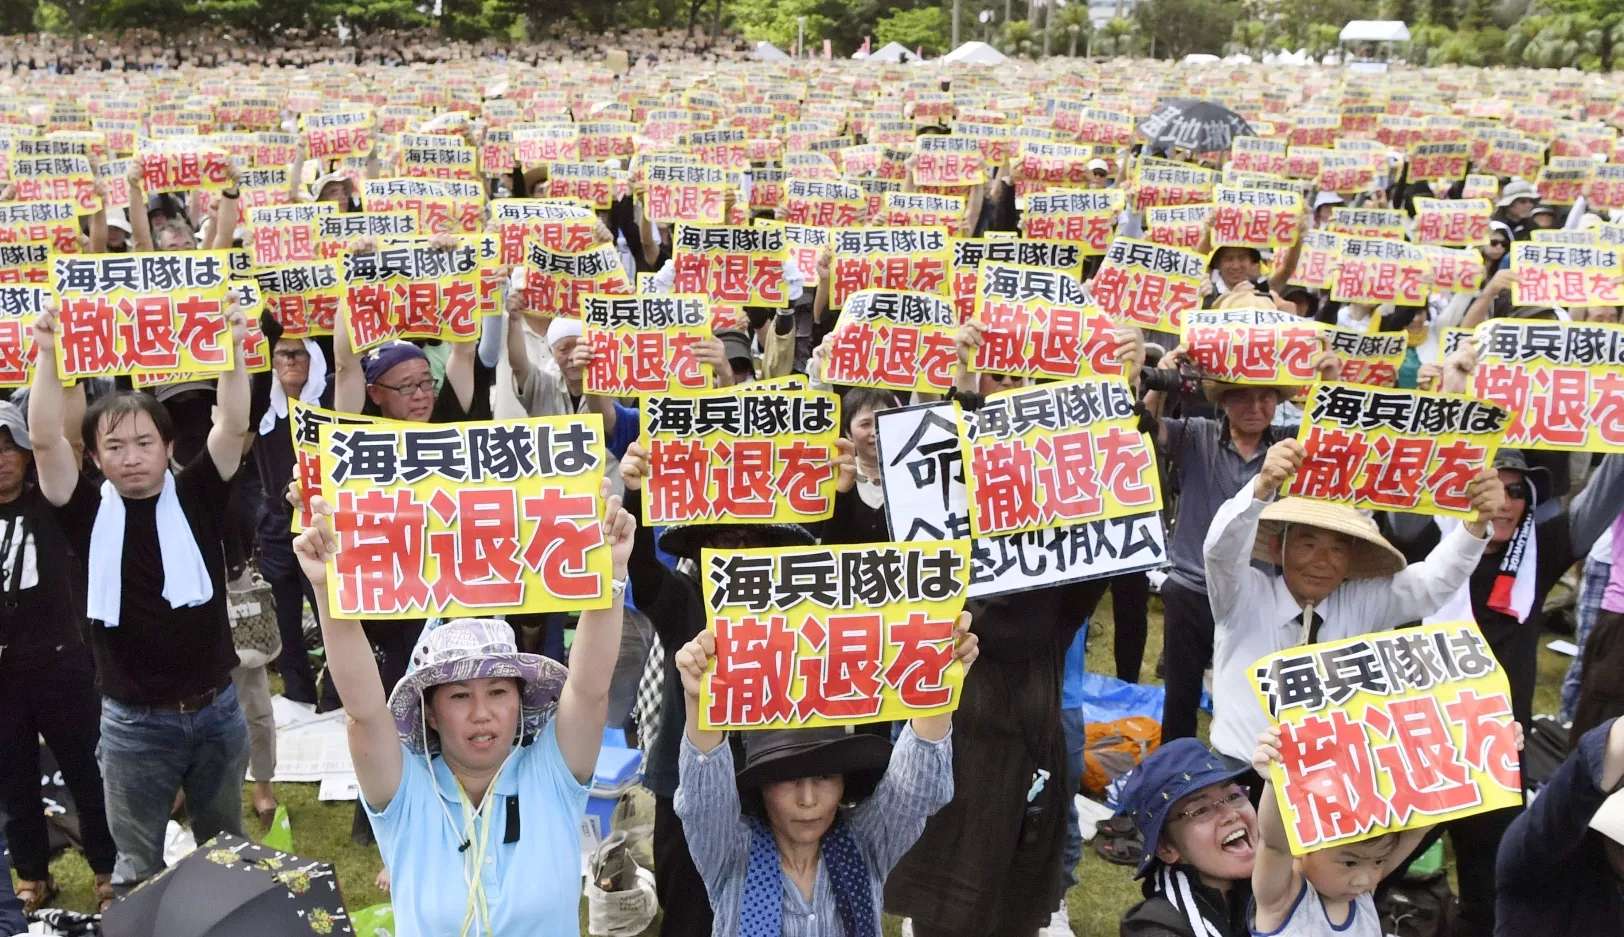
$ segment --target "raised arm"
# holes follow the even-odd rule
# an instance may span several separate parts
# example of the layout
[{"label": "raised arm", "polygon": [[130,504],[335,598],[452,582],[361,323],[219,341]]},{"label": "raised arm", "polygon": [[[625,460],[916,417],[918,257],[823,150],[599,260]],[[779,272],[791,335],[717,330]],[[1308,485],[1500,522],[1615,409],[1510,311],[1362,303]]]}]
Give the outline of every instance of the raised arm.
[{"label": "raised arm", "polygon": [[507,333],[507,351],[508,361],[516,382],[522,385],[527,379],[531,368],[525,337],[525,321],[523,313],[525,306],[523,293],[510,293],[506,301],[505,325]]},{"label": "raised arm", "polygon": [[230,249],[233,245],[235,232],[240,216],[240,182],[235,164],[228,160],[228,172],[230,180],[230,186],[221,192],[221,197],[216,212],[212,243],[212,249]]},{"label": "raised arm", "polygon": [[234,368],[218,377],[213,422],[207,441],[208,449],[222,480],[229,481],[240,467],[249,439],[249,413],[251,406],[250,383],[244,360],[244,339],[247,327],[246,316],[239,304],[233,300],[227,308],[226,315],[233,350]]},{"label": "raised arm", "polygon": [[555,729],[559,747],[572,774],[583,784],[590,784],[601,745],[606,720],[609,692],[620,646],[627,565],[637,525],[631,514],[621,507],[621,498],[611,494],[612,485],[606,477],[600,492],[605,506],[601,532],[613,555],[613,602],[608,608],[582,611],[570,657],[569,674],[558,703]]},{"label": "raised arm", "polygon": [[373,651],[359,620],[332,618],[327,583],[328,565],[337,547],[329,524],[332,511],[323,498],[314,497],[310,505],[316,523],[294,539],[294,548],[302,570],[314,589],[316,610],[326,651],[328,670],[345,704],[349,748],[362,795],[375,813],[384,811],[398,791],[402,774],[402,748]]},{"label": "raised arm", "polygon": [[301,184],[303,168],[306,158],[306,147],[304,133],[296,133],[297,141],[294,159],[290,167],[289,178],[289,188],[290,204],[296,204],[309,200],[301,190]]},{"label": "raised arm", "polygon": [[127,212],[132,229],[133,250],[137,252],[149,252],[155,250],[150,223],[146,209],[146,198],[142,184],[141,164],[139,158],[132,158],[126,174],[126,181],[129,197]]},{"label": "raised arm", "polygon": [[1284,291],[1290,278],[1293,274],[1300,255],[1302,240],[1312,217],[1312,211],[1305,211],[1300,219],[1295,238],[1290,246],[1285,249],[1277,259],[1274,271],[1270,278],[1269,284],[1272,291],[1279,293]]},{"label": "raised arm", "polygon": [[[51,504],[60,507],[70,500],[79,480],[79,470],[74,451],[64,435],[65,392],[57,373],[56,346],[60,328],[53,305],[37,317],[34,324],[35,369],[28,402],[29,431],[40,491]],[[81,387],[76,392],[82,397],[83,391]]]},{"label": "raised arm", "polygon": [[1299,468],[1304,457],[1304,448],[1294,439],[1286,439],[1275,443],[1266,453],[1264,464],[1252,485],[1244,485],[1236,495],[1221,505],[1208,529],[1204,543],[1204,557],[1209,598],[1215,620],[1223,620],[1229,617],[1242,591],[1242,582],[1248,575],[1264,575],[1251,567],[1250,561],[1260,516],[1267,503],[1273,500],[1286,479]]},{"label": "raised arm", "polygon": [[1473,300],[1460,324],[1464,328],[1474,328],[1489,317],[1495,301],[1499,294],[1511,288],[1517,279],[1517,275],[1508,267],[1496,272],[1485,287]]},{"label": "raised arm", "polygon": [[1624,454],[1613,453],[1605,456],[1585,487],[1573,500],[1570,511],[1570,541],[1576,557],[1586,556],[1601,535],[1624,510]]},{"label": "raised arm", "polygon": [[1270,765],[1280,760],[1280,729],[1272,726],[1260,738],[1253,759],[1254,770],[1264,779],[1265,784],[1257,810],[1259,841],[1252,876],[1253,897],[1256,904],[1256,927],[1265,932],[1272,932],[1283,924],[1301,887],[1301,879],[1295,868],[1285,825],[1271,777]]}]

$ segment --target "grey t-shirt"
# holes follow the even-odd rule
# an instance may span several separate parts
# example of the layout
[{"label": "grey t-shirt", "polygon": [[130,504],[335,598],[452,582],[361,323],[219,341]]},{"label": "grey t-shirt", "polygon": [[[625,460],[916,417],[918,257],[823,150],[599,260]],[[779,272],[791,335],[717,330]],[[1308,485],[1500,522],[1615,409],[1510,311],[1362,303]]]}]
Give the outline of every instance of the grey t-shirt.
[{"label": "grey t-shirt", "polygon": [[1266,451],[1274,442],[1293,434],[1295,430],[1272,426],[1264,433],[1251,459],[1244,459],[1230,439],[1227,421],[1193,417],[1184,419],[1165,419],[1160,422],[1166,433],[1166,448],[1179,491],[1175,526],[1169,546],[1170,576],[1178,585],[1199,592],[1206,592],[1203,546],[1206,534],[1219,507],[1255,478],[1261,468]]}]

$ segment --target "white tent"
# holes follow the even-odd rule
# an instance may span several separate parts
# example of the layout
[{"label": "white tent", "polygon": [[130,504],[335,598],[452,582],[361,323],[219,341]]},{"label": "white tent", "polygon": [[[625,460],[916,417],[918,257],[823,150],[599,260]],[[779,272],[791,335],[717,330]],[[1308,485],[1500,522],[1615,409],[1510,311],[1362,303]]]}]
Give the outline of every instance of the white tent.
[{"label": "white tent", "polygon": [[1182,61],[1183,64],[1190,65],[1212,64],[1220,61],[1218,56],[1204,53],[1191,53],[1186,55]]},{"label": "white tent", "polygon": [[1378,21],[1354,20],[1347,23],[1339,35],[1339,42],[1409,42],[1412,35],[1403,21]]},{"label": "white tent", "polygon": [[1007,57],[985,42],[979,41],[969,41],[943,56],[940,61],[950,63],[958,63],[978,65],[999,65],[1008,61]]},{"label": "white tent", "polygon": [[894,63],[900,63],[914,60],[919,57],[911,50],[894,41],[866,55],[864,60]]},{"label": "white tent", "polygon": [[757,41],[753,55],[754,59],[760,61],[790,61],[792,57],[767,41]]}]

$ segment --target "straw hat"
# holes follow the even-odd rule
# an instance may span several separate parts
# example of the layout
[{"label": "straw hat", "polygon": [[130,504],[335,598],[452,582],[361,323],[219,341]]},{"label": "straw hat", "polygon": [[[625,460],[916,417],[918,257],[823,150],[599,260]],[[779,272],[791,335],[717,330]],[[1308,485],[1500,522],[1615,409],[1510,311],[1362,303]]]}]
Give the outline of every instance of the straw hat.
[{"label": "straw hat", "polygon": [[1275,564],[1276,559],[1272,548],[1290,525],[1306,525],[1347,535],[1354,540],[1355,549],[1349,563],[1347,576],[1348,580],[1391,577],[1404,569],[1408,563],[1403,554],[1383,537],[1372,519],[1356,509],[1345,505],[1296,497],[1284,497],[1268,505],[1260,516],[1252,553],[1254,559]]},{"label": "straw hat", "polygon": [[1276,391],[1281,403],[1293,399],[1303,389],[1302,385],[1279,385],[1241,384],[1209,379],[1202,379],[1202,392],[1209,403],[1216,407],[1222,408],[1224,396],[1230,391],[1256,388]]}]

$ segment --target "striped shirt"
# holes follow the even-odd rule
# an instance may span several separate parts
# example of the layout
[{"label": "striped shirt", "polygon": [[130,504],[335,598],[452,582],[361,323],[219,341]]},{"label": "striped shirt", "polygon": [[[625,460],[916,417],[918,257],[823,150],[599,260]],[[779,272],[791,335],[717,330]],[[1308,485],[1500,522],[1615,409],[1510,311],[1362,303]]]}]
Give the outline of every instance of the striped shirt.
[{"label": "striped shirt", "polygon": [[[674,802],[693,859],[705,883],[714,913],[713,937],[738,934],[752,833],[750,826],[741,813],[731,749],[726,742],[703,754],[683,735],[679,759],[680,781]],[[951,732],[937,743],[920,739],[909,726],[904,729],[893,750],[888,768],[872,796],[845,813],[845,820],[867,867],[875,917],[875,933],[879,933],[885,878],[894,865],[922,834],[927,818],[953,799]],[[782,928],[783,937],[845,937],[830,879],[820,855],[812,899],[807,901],[793,880],[783,875]]]}]

